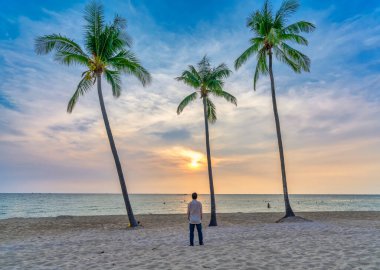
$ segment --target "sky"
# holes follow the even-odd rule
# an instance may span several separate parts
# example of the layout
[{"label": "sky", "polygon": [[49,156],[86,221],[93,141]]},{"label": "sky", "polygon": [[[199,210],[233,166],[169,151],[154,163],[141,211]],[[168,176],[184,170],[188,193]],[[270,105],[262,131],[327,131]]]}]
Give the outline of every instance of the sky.
[{"label": "sky", "polygon": [[[153,76],[152,84],[144,88],[134,77],[124,76],[122,96],[117,99],[113,98],[109,86],[103,85],[106,107],[130,193],[209,193],[205,149],[204,124],[201,100],[197,100],[180,115],[175,114],[178,103],[193,90],[175,80],[188,65],[195,64],[207,53],[214,66],[225,62],[232,70],[234,60],[249,46],[248,40],[254,35],[245,26],[246,17],[262,6],[263,1],[243,0],[178,1],[174,0],[105,0],[106,19],[110,21],[116,13],[127,18],[129,34],[133,37],[133,51]],[[296,47],[311,58],[311,73],[296,74],[279,62],[273,62],[285,154],[289,192],[295,194],[380,194],[380,2],[376,0],[328,1],[302,0],[300,10],[288,21],[308,20],[317,25],[317,31],[305,35],[309,42],[309,47]],[[72,114],[66,113],[66,107],[83,71],[80,67],[68,67],[57,64],[51,55],[37,56],[33,49],[35,37],[53,33],[66,35],[83,45],[83,10],[87,1],[72,0],[64,1],[27,1],[15,0],[1,6],[0,16],[0,192],[120,193],[120,188],[102,118],[95,88],[80,99]],[[268,77],[261,77],[254,92],[252,81],[255,62],[254,57],[226,80],[225,89],[238,99],[238,107],[214,98],[217,109],[218,121],[210,127],[210,134],[215,192],[222,194],[238,193],[247,194],[280,194],[282,190],[281,175]],[[273,1],[274,10],[281,2]]]}]

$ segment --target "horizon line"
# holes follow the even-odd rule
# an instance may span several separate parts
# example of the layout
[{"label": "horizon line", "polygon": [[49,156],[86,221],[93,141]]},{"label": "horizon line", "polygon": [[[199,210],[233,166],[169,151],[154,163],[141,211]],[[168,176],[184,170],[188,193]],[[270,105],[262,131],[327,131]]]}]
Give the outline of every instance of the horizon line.
[{"label": "horizon line", "polygon": [[[0,194],[60,194],[65,195],[63,194],[84,195],[122,195],[122,193],[94,193],[72,192],[0,192]],[[289,193],[289,195],[364,195],[372,195],[377,196],[375,195],[380,195],[380,193],[355,193],[357,194],[351,193]],[[215,193],[215,195],[284,195],[281,193]],[[191,193],[129,193],[129,195],[191,195]],[[211,195],[208,193],[198,193],[198,195]]]}]

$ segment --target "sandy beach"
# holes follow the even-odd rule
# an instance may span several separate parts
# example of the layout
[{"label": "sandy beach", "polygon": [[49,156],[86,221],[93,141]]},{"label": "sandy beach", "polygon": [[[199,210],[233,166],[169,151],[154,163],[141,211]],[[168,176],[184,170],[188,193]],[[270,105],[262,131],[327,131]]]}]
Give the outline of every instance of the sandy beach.
[{"label": "sandy beach", "polygon": [[[101,216],[79,217],[64,216],[53,218],[13,218],[0,221],[0,269],[7,269],[380,269],[380,212],[321,212],[317,213],[302,213],[303,217],[313,220],[313,222],[293,223],[273,223],[282,215],[278,213],[265,213],[243,214],[239,213],[218,215],[220,226],[211,228],[204,226],[205,246],[188,247],[188,234],[185,215],[143,215],[137,216],[143,227],[136,229],[126,229],[127,220],[126,216]],[[206,214],[205,221],[209,220]]]}]

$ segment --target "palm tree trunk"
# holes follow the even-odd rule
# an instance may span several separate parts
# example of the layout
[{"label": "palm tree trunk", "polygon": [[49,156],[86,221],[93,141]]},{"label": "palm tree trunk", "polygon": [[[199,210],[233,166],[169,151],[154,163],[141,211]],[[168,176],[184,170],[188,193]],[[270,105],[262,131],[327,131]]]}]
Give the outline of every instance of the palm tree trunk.
[{"label": "palm tree trunk", "polygon": [[208,118],[206,99],[206,97],[203,97],[204,116],[205,122],[205,131],[206,143],[207,159],[208,167],[209,183],[210,189],[211,209],[211,219],[209,225],[210,226],[217,226],[216,211],[215,198],[213,180],[212,170],[211,159],[210,147],[209,140]]},{"label": "palm tree trunk", "polygon": [[285,206],[286,214],[285,212],[285,217],[295,216],[295,215],[290,205],[288,194],[286,177],[285,164],[284,154],[282,141],[280,123],[277,108],[274,79],[272,67],[272,53],[270,50],[269,55],[269,71],[271,83],[271,89],[273,108],[274,115],[275,119],[277,135],[279,151],[280,158],[281,164],[282,179],[283,187],[283,191]]},{"label": "palm tree trunk", "polygon": [[103,98],[101,84],[101,74],[97,74],[97,84],[99,100],[102,114],[105,126],[109,141],[111,149],[114,159],[118,175],[125,204],[130,224],[131,227],[135,227],[139,225],[137,223],[133,213],[128,194],[127,189],[124,178],[121,165],[116,148],[108,118]]}]

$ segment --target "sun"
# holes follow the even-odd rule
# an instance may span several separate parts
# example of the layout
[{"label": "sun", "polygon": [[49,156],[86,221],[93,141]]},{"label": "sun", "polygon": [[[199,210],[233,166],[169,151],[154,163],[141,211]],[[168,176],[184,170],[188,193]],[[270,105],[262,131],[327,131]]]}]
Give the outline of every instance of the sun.
[{"label": "sun", "polygon": [[180,165],[179,165],[181,168],[189,170],[194,171],[201,169],[206,164],[205,159],[206,161],[204,154],[201,152],[195,151],[189,148],[182,147],[178,146],[167,149],[164,150],[160,152],[165,158],[169,158],[171,160],[176,160],[176,161],[180,160]]},{"label": "sun", "polygon": [[194,169],[199,167],[200,166],[199,161],[198,159],[193,158],[191,161],[190,166],[191,168],[195,168]]},{"label": "sun", "polygon": [[198,169],[201,165],[203,157],[203,155],[197,152],[190,152],[188,156],[189,160],[188,167],[191,169]]}]

